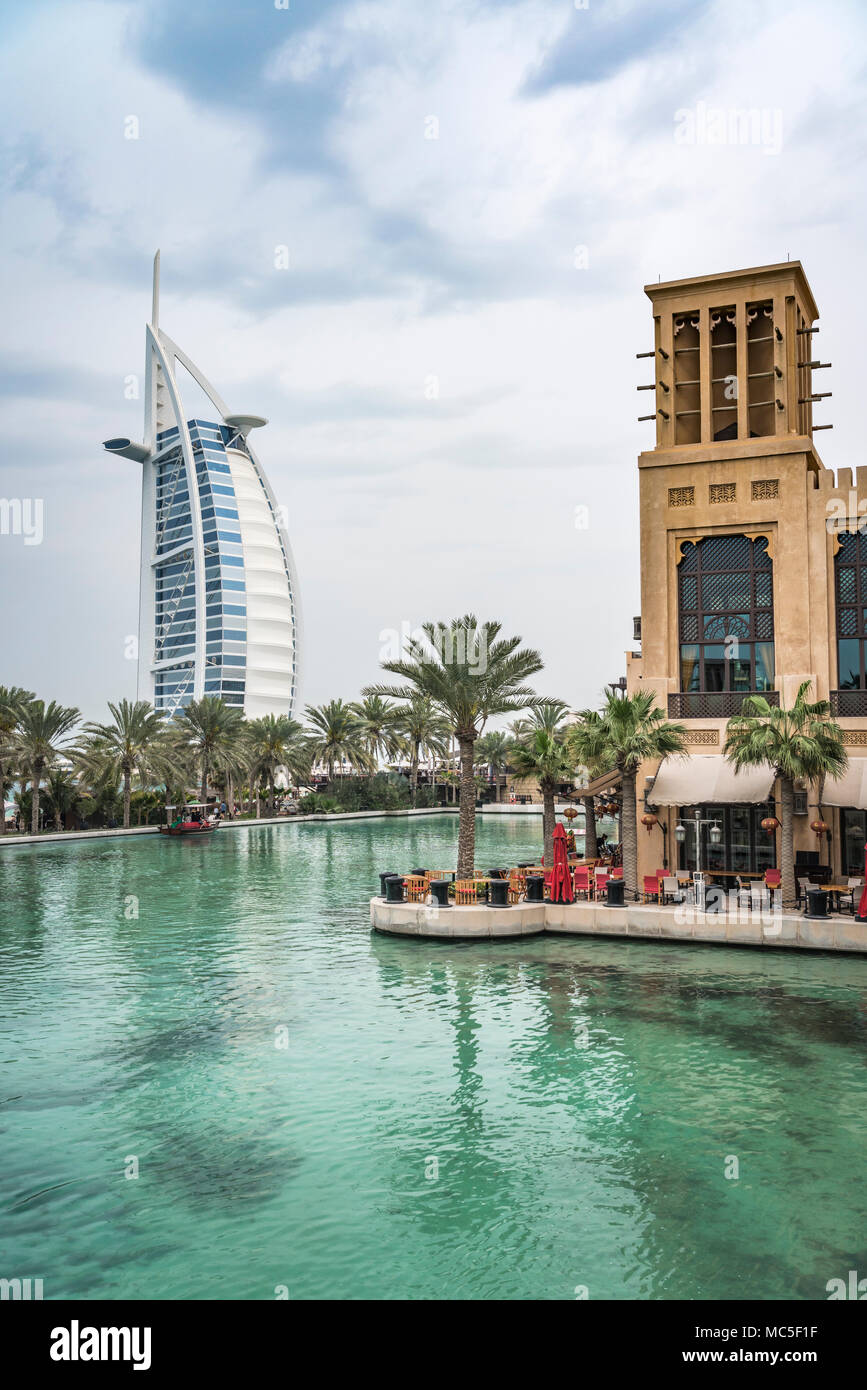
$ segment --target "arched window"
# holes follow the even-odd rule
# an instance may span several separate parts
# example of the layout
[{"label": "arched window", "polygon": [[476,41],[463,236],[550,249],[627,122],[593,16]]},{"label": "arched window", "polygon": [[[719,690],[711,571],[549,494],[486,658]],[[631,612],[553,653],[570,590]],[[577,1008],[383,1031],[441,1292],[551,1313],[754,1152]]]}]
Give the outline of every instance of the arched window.
[{"label": "arched window", "polygon": [[744,535],[723,535],[685,544],[678,572],[681,690],[685,692],[764,692],[774,688],[774,633],[772,564],[764,536],[754,540]]},{"label": "arched window", "polygon": [[838,690],[865,690],[865,642],[867,635],[867,535],[860,533],[840,533],[838,553],[835,558],[836,623],[838,652]]}]

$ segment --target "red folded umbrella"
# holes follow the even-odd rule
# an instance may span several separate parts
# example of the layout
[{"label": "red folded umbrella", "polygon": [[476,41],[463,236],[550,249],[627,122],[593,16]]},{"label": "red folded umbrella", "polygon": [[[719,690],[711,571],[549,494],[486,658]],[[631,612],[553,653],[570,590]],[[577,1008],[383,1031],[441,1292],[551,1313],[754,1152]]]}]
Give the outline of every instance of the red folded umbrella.
[{"label": "red folded umbrella", "polygon": [[571,876],[568,868],[566,834],[561,823],[556,824],[553,836],[553,866],[550,890],[550,901],[555,902],[571,903],[574,899]]}]

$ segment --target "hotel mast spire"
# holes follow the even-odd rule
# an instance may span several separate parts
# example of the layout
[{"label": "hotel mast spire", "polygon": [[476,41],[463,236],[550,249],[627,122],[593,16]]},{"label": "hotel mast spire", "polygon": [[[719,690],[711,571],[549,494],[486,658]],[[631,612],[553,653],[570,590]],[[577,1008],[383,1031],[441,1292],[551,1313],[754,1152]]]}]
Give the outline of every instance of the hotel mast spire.
[{"label": "hotel mast spire", "polygon": [[160,251],[158,248],[154,256],[153,271],[152,309],[151,322],[153,329],[158,330],[159,320],[159,299],[160,277]]}]

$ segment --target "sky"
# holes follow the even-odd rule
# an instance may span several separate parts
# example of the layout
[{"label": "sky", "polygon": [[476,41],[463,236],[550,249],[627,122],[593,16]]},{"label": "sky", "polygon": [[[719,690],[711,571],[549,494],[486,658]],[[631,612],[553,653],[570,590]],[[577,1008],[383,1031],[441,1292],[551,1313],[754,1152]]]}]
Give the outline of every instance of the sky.
[{"label": "sky", "polygon": [[[857,420],[867,291],[862,251],[867,201],[867,6],[855,0],[488,0],[203,0],[94,3],[6,0],[0,19],[0,278],[2,282],[0,497],[24,508],[0,527],[0,678],[104,719],[106,701],[136,695],[129,637],[137,631],[140,467],[102,452],[105,438],[142,435],[144,340],[154,250],[162,249],[161,326],[194,360],[234,410],[268,416],[255,447],[287,520],[299,575],[304,627],[302,702],[353,697],[380,677],[380,657],[420,623],[475,611],[542,652],[538,690],[581,708],[623,673],[639,603],[637,454],[654,443],[636,353],[653,345],[646,282],[801,259],[821,310],[822,389],[835,393],[816,413],[835,428],[817,437],[828,467],[863,464]],[[755,125],[738,126],[730,112],[756,111]]]}]

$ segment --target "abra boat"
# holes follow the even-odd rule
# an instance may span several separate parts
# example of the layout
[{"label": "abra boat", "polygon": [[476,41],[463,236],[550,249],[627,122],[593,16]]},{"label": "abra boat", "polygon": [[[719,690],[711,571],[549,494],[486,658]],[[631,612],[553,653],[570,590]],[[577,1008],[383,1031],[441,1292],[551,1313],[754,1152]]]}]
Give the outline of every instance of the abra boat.
[{"label": "abra boat", "polygon": [[[166,805],[165,809],[166,823],[159,826],[160,835],[197,837],[210,836],[219,826],[219,820],[208,821],[207,817],[209,810],[214,808],[217,803],[188,803],[183,806]],[[175,811],[179,812],[173,821],[168,814]]]}]

